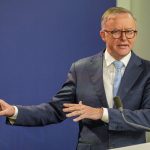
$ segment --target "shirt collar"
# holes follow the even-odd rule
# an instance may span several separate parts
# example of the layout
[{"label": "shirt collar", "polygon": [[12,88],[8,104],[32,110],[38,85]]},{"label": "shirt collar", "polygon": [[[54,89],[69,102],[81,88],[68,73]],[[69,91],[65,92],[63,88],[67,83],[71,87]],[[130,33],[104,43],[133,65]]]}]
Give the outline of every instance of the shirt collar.
[{"label": "shirt collar", "polygon": [[[104,52],[104,57],[106,64],[106,66],[108,66],[112,64],[115,60],[108,52],[106,48],[105,54]],[[131,55],[131,51],[130,50],[129,54],[122,58],[120,61],[123,62],[124,66],[126,67],[130,59]]]}]

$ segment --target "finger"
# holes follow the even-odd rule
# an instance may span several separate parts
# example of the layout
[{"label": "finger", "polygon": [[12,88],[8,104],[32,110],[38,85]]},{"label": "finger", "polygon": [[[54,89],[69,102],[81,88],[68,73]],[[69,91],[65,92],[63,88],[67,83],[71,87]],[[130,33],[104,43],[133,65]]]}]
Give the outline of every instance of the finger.
[{"label": "finger", "polygon": [[65,107],[72,107],[78,105],[78,104],[65,103],[62,105]]},{"label": "finger", "polygon": [[85,117],[84,115],[81,115],[76,118],[72,120],[75,122],[78,122],[86,118]]},{"label": "finger", "polygon": [[0,111],[0,116],[5,116],[7,112],[5,109],[4,111]]},{"label": "finger", "polygon": [[82,115],[82,111],[76,111],[66,114],[66,117],[73,117],[77,116]]},{"label": "finger", "polygon": [[82,105],[82,101],[79,101],[79,104],[66,103],[63,104],[64,107],[71,107],[75,106]]},{"label": "finger", "polygon": [[78,111],[82,109],[78,106],[73,106],[75,107],[71,107],[63,108],[63,111],[66,112]]}]

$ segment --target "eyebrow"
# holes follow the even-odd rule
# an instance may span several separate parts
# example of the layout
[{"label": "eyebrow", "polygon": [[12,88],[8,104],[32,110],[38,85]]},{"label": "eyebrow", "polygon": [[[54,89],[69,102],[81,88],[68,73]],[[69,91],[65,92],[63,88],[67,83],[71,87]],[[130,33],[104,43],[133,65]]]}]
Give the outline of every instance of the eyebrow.
[{"label": "eyebrow", "polygon": [[[125,28],[122,30],[137,30],[134,28]],[[113,28],[115,29],[111,29],[114,30],[121,30],[123,29]]]}]

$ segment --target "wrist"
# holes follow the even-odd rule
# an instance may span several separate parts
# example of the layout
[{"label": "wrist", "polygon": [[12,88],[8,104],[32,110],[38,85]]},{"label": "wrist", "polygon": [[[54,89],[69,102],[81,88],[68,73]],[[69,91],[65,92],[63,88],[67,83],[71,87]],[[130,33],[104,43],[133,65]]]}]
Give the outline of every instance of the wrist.
[{"label": "wrist", "polygon": [[18,108],[16,106],[12,106],[12,114],[8,117],[11,119],[15,120],[17,118],[18,112]]}]

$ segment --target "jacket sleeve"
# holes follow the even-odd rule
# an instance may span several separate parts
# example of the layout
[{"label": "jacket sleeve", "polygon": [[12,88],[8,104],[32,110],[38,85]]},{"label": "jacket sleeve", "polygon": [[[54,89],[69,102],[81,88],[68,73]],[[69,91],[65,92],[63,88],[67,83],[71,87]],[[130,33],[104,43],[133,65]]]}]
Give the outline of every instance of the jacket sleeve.
[{"label": "jacket sleeve", "polygon": [[[17,106],[18,108],[18,115],[14,125],[27,126],[42,126],[46,125],[60,122],[66,119],[65,113],[62,111],[63,107],[63,103],[75,103],[76,97],[76,79],[74,67],[74,64],[73,64],[68,74],[68,76],[66,81],[63,85],[59,92],[51,99],[53,100],[47,103],[43,103],[38,105],[28,106]],[[7,118],[7,123],[9,123],[8,120]]]}]

